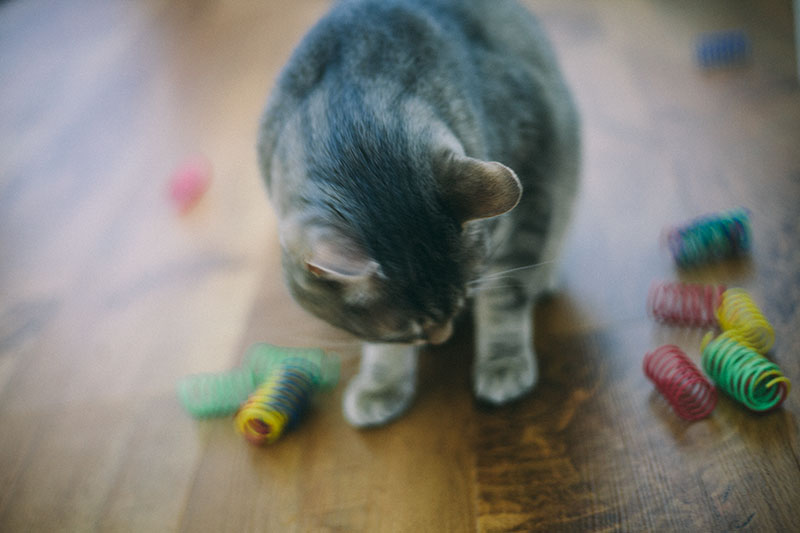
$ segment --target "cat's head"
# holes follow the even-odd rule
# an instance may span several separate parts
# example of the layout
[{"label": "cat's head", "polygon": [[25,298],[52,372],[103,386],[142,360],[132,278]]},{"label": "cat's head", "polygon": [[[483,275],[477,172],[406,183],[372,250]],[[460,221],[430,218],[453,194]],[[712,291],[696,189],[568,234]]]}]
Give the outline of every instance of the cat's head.
[{"label": "cat's head", "polygon": [[499,163],[482,161],[448,151],[436,155],[430,165],[416,166],[414,176],[397,176],[364,194],[363,190],[337,186],[328,179],[306,179],[304,189],[279,223],[285,278],[294,297],[307,310],[334,325],[371,342],[442,343],[451,335],[454,316],[464,307],[468,283],[476,274],[486,254],[485,232],[483,226],[472,222],[506,213],[517,204],[521,195],[521,185],[514,172]]}]

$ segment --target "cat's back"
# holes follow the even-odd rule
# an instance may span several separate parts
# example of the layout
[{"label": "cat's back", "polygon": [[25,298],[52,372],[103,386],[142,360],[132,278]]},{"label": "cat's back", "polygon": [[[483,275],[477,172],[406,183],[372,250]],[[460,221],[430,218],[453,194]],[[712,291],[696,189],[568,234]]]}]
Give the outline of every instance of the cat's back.
[{"label": "cat's back", "polygon": [[[507,62],[547,65],[553,61],[552,51],[537,21],[530,12],[515,0],[340,0],[322,20],[318,22],[304,39],[287,65],[282,77],[285,89],[291,88],[300,93],[321,82],[327,72],[342,72],[353,76],[354,81],[389,73],[395,76],[409,71],[423,77],[449,62],[468,61],[483,53],[499,54]],[[444,70],[439,76],[447,77],[450,73]],[[474,61],[471,67],[480,68]]]},{"label": "cat's back", "polygon": [[[296,49],[277,81],[262,122],[259,151],[268,184],[271,155],[283,124],[316,93],[332,94],[346,87],[366,96],[380,112],[399,108],[398,102],[414,99],[425,104],[453,130],[468,154],[476,158],[502,160],[512,166],[516,165],[524,147],[538,141],[527,136],[530,124],[539,124],[559,135],[558,124],[543,124],[551,119],[565,123],[571,121],[572,106],[547,39],[533,15],[515,0],[340,0],[311,30]],[[547,117],[533,115],[551,107],[557,112]]]}]

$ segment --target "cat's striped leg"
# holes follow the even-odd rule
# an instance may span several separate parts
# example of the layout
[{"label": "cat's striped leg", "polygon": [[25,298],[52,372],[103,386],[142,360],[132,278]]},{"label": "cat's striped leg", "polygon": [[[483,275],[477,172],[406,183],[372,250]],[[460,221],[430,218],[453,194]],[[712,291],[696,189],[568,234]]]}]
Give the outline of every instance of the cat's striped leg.
[{"label": "cat's striped leg", "polygon": [[359,373],[350,381],[344,394],[343,405],[344,416],[352,426],[363,427],[380,425],[388,422],[404,413],[412,402],[416,389],[417,357],[417,346],[398,344],[376,344],[364,343]]},{"label": "cat's striped leg", "polygon": [[515,277],[503,277],[480,287],[475,300],[476,356],[473,372],[473,387],[477,399],[498,405],[517,399],[533,389],[538,379],[538,367],[533,345],[533,323],[532,310],[534,300],[524,281]]}]

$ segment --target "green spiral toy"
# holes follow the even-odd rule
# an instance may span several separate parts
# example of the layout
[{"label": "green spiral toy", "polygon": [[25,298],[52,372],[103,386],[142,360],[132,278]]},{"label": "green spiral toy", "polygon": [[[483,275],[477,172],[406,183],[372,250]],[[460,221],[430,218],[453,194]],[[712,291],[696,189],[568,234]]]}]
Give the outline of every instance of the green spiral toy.
[{"label": "green spiral toy", "polygon": [[337,356],[326,354],[322,349],[281,347],[264,343],[252,345],[246,355],[242,367],[227,372],[190,375],[183,378],[178,384],[177,391],[179,400],[186,411],[195,418],[206,418],[233,415],[255,390],[264,383],[274,370],[289,361],[295,367],[302,367],[304,373],[310,377],[314,388],[332,388],[337,384],[339,375],[339,360]]},{"label": "green spiral toy", "polygon": [[729,395],[753,411],[762,412],[778,407],[785,399],[790,390],[791,383],[778,366],[757,352],[738,342],[728,331],[711,340],[714,334],[709,332],[703,340],[702,349],[702,367],[717,385]]}]

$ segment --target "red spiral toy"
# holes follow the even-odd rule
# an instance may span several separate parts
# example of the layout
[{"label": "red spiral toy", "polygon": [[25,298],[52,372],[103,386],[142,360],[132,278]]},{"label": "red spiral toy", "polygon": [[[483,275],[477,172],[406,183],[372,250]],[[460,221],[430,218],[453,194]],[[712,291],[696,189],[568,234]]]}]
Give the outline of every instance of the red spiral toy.
[{"label": "red spiral toy", "polygon": [[691,361],[681,349],[673,345],[665,345],[645,355],[644,364],[644,373],[650,379],[680,417],[687,420],[698,420],[709,416],[716,404],[717,398],[716,390],[695,364]]},{"label": "red spiral toy", "polygon": [[652,285],[648,295],[647,306],[649,314],[658,320],[667,324],[698,327],[713,326],[717,324],[716,311],[720,304],[722,296],[726,289],[725,285],[711,285],[689,284],[677,282],[657,282]]}]

